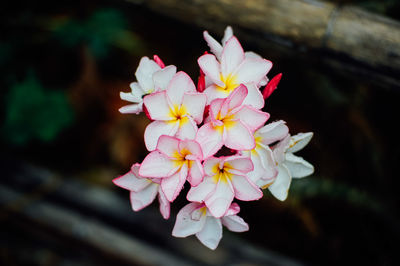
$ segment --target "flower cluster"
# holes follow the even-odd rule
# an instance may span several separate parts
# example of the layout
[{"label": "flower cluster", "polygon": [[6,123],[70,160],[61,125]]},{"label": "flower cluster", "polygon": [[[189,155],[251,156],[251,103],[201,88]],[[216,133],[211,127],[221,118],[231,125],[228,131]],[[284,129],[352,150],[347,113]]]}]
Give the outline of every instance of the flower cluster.
[{"label": "flower cluster", "polygon": [[292,178],[300,178],[312,174],[314,170],[313,166],[300,157],[293,154],[303,148],[312,139],[312,133],[302,133],[291,136],[284,120],[265,124],[271,115],[262,110],[266,99],[276,88],[281,78],[281,73],[269,81],[267,75],[272,66],[271,62],[252,52],[244,52],[240,43],[231,30],[228,26],[221,44],[204,31],[204,37],[212,53],[205,52],[198,60],[200,74],[197,87],[188,75],[182,71],[178,72],[173,65],[166,66],[157,55],[153,60],[143,56],[135,73],[137,81],[130,84],[131,92],[121,92],[121,98],[132,103],[119,109],[121,113],[137,113],[145,112],[151,121],[144,133],[145,146],[150,151],[141,164],[134,164],[128,173],[113,180],[116,185],[130,191],[130,199],[133,210],[138,211],[152,203],[157,195],[159,201],[161,214],[167,220],[170,215],[170,204],[178,197],[187,180],[191,187],[186,196],[189,203],[179,211],[172,233],[174,237],[185,237],[194,234],[208,248],[215,249],[222,237],[222,225],[235,232],[248,231],[248,225],[238,214],[240,210],[238,203],[233,201],[251,201],[260,199],[263,195],[263,189],[267,188],[276,198],[282,201],[286,199]]}]

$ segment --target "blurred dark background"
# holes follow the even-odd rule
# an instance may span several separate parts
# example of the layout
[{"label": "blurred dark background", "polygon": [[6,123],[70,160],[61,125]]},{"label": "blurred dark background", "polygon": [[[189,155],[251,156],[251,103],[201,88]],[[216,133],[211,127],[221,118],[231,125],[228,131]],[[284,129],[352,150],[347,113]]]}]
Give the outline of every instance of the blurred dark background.
[{"label": "blurred dark background", "polygon": [[[193,236],[183,240],[172,238],[171,233],[177,211],[185,204],[184,192],[173,205],[171,218],[165,222],[159,214],[157,202],[138,214],[130,210],[128,192],[114,186],[110,180],[128,171],[133,163],[142,161],[147,152],[143,142],[143,135],[148,119],[143,115],[121,115],[117,109],[126,104],[119,97],[119,91],[129,91],[129,83],[135,80],[134,74],[141,56],[159,55],[166,64],[173,64],[190,75],[196,83],[198,74],[197,58],[208,48],[202,37],[202,31],[207,29],[219,41],[226,25],[220,21],[208,21],[216,27],[209,29],[199,25],[197,16],[192,23],[157,10],[156,0],[150,6],[144,1],[85,1],[76,2],[64,1],[20,1],[2,4],[0,12],[0,117],[1,121],[0,244],[0,265],[140,265],[144,264],[249,265],[399,265],[397,244],[400,240],[398,187],[399,183],[400,144],[395,127],[398,121],[400,83],[386,82],[373,74],[397,79],[397,71],[358,62],[324,48],[316,49],[303,44],[286,45],[283,40],[269,42],[255,30],[250,32],[242,22],[232,26],[245,50],[255,51],[275,64],[268,77],[283,73],[283,78],[278,88],[267,101],[264,110],[271,114],[270,121],[281,119],[286,120],[292,133],[314,131],[314,137],[309,145],[298,154],[314,165],[316,170],[313,176],[293,181],[287,201],[279,202],[266,191],[261,201],[241,203],[241,215],[250,225],[250,232],[235,234],[226,231],[218,249],[213,252],[201,246]],[[400,20],[400,2],[395,0],[359,0],[333,1],[329,2],[340,7],[349,5],[389,20]],[[325,56],[337,58],[339,63],[327,65]],[[354,66],[355,72],[343,71],[341,64]]]}]

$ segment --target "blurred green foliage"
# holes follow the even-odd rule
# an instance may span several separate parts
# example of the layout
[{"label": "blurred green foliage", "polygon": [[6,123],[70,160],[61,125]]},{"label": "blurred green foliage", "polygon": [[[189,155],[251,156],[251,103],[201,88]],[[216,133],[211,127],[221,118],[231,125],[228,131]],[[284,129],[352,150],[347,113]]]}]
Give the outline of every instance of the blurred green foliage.
[{"label": "blurred green foliage", "polygon": [[50,28],[56,37],[64,45],[68,47],[74,47],[84,43],[87,45],[95,57],[102,58],[106,56],[112,46],[122,49],[130,53],[138,52],[141,48],[140,42],[137,36],[129,30],[127,21],[122,13],[113,9],[98,9],[90,16],[83,20],[76,19],[72,17],[65,17],[53,19],[50,23]]},{"label": "blurred green foliage", "polygon": [[10,89],[5,98],[5,122],[3,128],[3,137],[7,140],[16,145],[22,145],[33,139],[38,139],[45,142],[52,141],[60,131],[71,124],[73,120],[73,112],[67,100],[65,92],[48,90],[44,88],[37,79],[34,74],[30,74],[23,82],[14,84]]}]

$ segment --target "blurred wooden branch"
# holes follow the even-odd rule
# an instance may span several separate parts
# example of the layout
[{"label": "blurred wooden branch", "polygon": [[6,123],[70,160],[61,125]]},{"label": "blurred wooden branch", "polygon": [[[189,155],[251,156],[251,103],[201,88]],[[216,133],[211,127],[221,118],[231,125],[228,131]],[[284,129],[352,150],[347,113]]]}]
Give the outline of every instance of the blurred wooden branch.
[{"label": "blurred wooden branch", "polygon": [[313,0],[250,0],[246,1],[238,0],[148,0],[144,1],[132,0],[126,0],[146,7],[154,11],[189,23],[193,23],[209,30],[221,32],[226,25],[232,25],[237,33],[243,33],[257,37],[258,46],[266,46],[271,40],[292,49],[315,51],[323,55],[321,59],[333,68],[360,74],[366,78],[378,80],[382,85],[400,88],[400,22],[368,12],[354,6],[341,6],[330,3]]}]

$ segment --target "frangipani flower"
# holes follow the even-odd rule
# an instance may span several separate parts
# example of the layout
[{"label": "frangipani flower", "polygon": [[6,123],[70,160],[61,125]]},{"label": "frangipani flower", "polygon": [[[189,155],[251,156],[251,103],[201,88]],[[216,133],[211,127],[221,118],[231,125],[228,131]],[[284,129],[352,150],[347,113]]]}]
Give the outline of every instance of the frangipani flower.
[{"label": "frangipani flower", "polygon": [[278,169],[278,174],[275,180],[268,188],[273,195],[278,199],[282,201],[286,199],[287,197],[292,178],[301,178],[310,175],[314,172],[314,168],[311,164],[306,161],[301,157],[295,156],[293,153],[298,151],[305,147],[309,142],[313,135],[312,131],[307,133],[300,133],[294,136],[289,135],[276,145],[273,150]]},{"label": "frangipani flower", "polygon": [[277,121],[266,125],[260,128],[254,133],[254,137],[256,142],[256,147],[250,151],[242,151],[242,154],[250,158],[254,166],[254,170],[248,173],[248,177],[257,185],[261,187],[265,186],[273,182],[278,173],[278,171],[274,157],[272,151],[269,146],[270,145],[285,138],[288,134],[289,130],[284,121]]},{"label": "frangipani flower", "polygon": [[204,108],[207,100],[204,94],[196,92],[196,88],[193,82],[187,74],[181,71],[175,74],[169,83],[166,90],[148,95],[144,99],[144,105],[151,119],[155,120],[147,126],[144,136],[146,146],[149,151],[154,151],[158,140],[161,135],[175,136],[181,139],[194,139],[197,132],[197,124],[201,123],[203,119]]},{"label": "frangipani flower", "polygon": [[192,186],[196,186],[203,180],[204,172],[201,162],[203,158],[202,152],[199,144],[193,140],[183,140],[165,135],[162,135],[159,139],[156,150],[147,155],[140,167],[139,174],[146,177],[156,179],[160,179],[162,189],[166,197],[170,202],[174,201],[180,192],[187,179]]},{"label": "frangipani flower", "polygon": [[232,203],[223,217],[219,218],[214,217],[203,203],[190,203],[179,211],[174,228],[173,227],[172,235],[176,237],[185,237],[195,234],[202,244],[213,250],[217,247],[222,237],[222,224],[231,231],[236,232],[243,232],[248,231],[249,228],[247,223],[240,217],[237,214],[240,210],[239,204]]},{"label": "frangipani flower", "polygon": [[204,163],[205,176],[203,182],[196,187],[192,187],[188,193],[187,198],[190,201],[199,203],[204,202],[213,216],[219,218],[225,215],[234,198],[245,201],[257,200],[261,198],[263,194],[261,190],[247,177],[247,173],[253,170],[253,164],[249,158],[241,156],[229,156],[227,157],[209,157]]},{"label": "frangipani flower", "polygon": [[206,158],[214,154],[224,145],[231,149],[240,150],[252,150],[255,146],[255,142],[253,134],[254,130],[258,128],[266,122],[269,117],[269,114],[256,109],[250,106],[242,105],[242,104],[248,93],[247,88],[243,85],[241,85],[236,89],[225,99],[216,99],[210,103],[209,116],[207,119],[205,124],[198,130],[196,139],[202,147],[204,157]]},{"label": "frangipani flower", "polygon": [[232,36],[226,43],[223,49],[219,62],[213,54],[205,54],[198,59],[199,66],[206,76],[207,79],[212,82],[212,85],[208,86],[204,92],[208,98],[208,103],[217,98],[225,98],[237,88],[241,84],[245,84],[249,91],[244,103],[260,109],[264,106],[264,99],[258,87],[258,85],[264,78],[271,68],[272,64],[270,61],[252,56],[246,58],[243,50],[239,42],[236,37]]},{"label": "frangipani flower", "polygon": [[[223,38],[220,43],[217,41],[206,31],[203,32],[203,36],[209,47],[211,52],[215,55],[218,60],[221,61],[221,57],[223,49],[226,43],[233,36],[233,31],[231,27],[227,26],[224,32],[224,34]],[[245,58],[257,58],[261,59],[263,58],[259,55],[251,51],[248,51],[243,54],[245,54]],[[259,86],[263,86],[267,84],[268,80],[268,79],[265,75],[258,85]]]},{"label": "frangipani flower", "polygon": [[161,60],[158,56],[155,56],[157,62],[146,57],[142,57],[138,67],[135,74],[137,81],[130,84],[131,92],[120,92],[121,99],[134,103],[129,105],[122,107],[118,110],[122,113],[133,113],[138,114],[143,111],[143,101],[142,96],[155,92],[160,91],[165,89],[175,73],[176,73],[176,66],[170,65],[165,67]]},{"label": "frangipani flower", "polygon": [[130,191],[130,198],[131,206],[134,211],[138,211],[146,207],[152,203],[157,195],[160,205],[159,209],[164,219],[168,219],[170,215],[170,203],[166,198],[157,180],[150,179],[141,177],[138,173],[139,168],[140,164],[134,164],[131,168],[131,170],[126,174],[114,179],[113,182],[116,185],[122,188],[126,189]]}]

